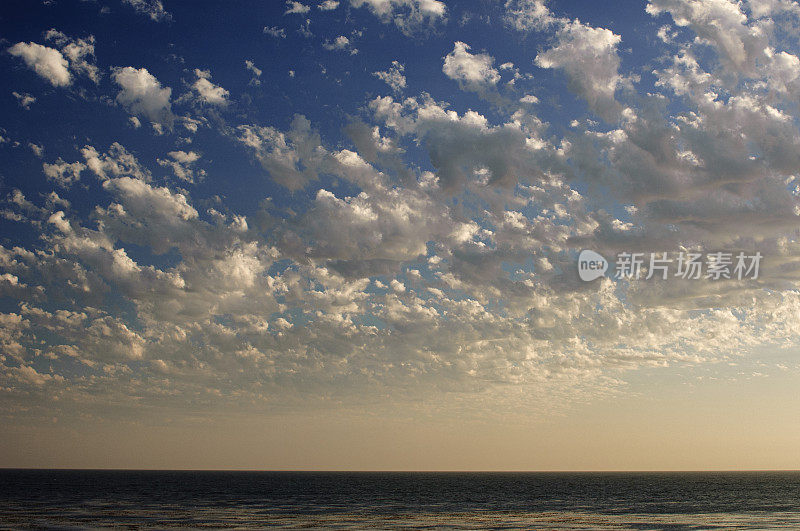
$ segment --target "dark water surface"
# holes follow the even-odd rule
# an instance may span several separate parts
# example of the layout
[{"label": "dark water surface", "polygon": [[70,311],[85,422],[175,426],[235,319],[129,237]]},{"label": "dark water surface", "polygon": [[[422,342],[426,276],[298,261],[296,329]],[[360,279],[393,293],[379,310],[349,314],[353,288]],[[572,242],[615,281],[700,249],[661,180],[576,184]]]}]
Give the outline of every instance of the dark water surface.
[{"label": "dark water surface", "polygon": [[106,471],[0,470],[0,528],[201,527],[218,528],[295,527],[332,527],[341,529],[408,528],[510,529],[515,528],[562,529],[800,529],[800,472],[696,473],[375,473]]}]

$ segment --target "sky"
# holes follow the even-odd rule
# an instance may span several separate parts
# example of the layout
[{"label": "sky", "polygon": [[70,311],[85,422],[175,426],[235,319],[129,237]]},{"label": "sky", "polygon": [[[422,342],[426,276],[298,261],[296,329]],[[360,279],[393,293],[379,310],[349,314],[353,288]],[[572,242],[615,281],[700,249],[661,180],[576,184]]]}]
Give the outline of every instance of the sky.
[{"label": "sky", "polygon": [[[391,470],[651,470],[800,469],[800,224],[800,4],[789,0],[628,0],[612,3],[545,0],[317,0],[210,3],[167,0],[13,0],[0,5],[0,424],[0,467]],[[606,273],[586,282],[578,267],[585,249],[605,259]],[[680,274],[679,260],[693,254],[704,269],[697,279]],[[640,256],[642,274],[616,274],[622,256]],[[737,255],[760,266],[736,275]],[[653,257],[667,257],[671,268],[662,275]]]}]

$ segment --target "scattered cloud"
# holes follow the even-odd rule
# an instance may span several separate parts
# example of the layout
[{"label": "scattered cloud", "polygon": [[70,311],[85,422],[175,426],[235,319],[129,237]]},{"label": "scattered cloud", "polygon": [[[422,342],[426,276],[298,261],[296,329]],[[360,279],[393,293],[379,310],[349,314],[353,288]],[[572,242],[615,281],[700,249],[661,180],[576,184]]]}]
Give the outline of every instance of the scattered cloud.
[{"label": "scattered cloud", "polygon": [[84,39],[74,39],[55,29],[51,29],[46,32],[45,36],[46,40],[55,42],[69,62],[70,68],[76,75],[85,75],[96,84],[100,82],[100,72],[95,63],[95,39],[93,35],[90,35]]},{"label": "scattered cloud", "polygon": [[453,50],[445,57],[442,70],[446,76],[457,81],[463,89],[481,92],[495,86],[500,79],[500,73],[493,67],[494,59],[487,54],[470,54],[470,46],[462,42],[455,42]]},{"label": "scattered cloud", "polygon": [[337,50],[349,50],[352,56],[353,55],[358,53],[358,49],[352,47],[350,39],[344,35],[340,35],[332,41],[327,41],[323,43],[323,48],[330,51]]},{"label": "scattered cloud", "polygon": [[36,102],[36,98],[30,94],[26,93],[19,93],[13,90],[12,94],[17,100],[20,106],[26,110],[29,110],[31,105]]},{"label": "scattered cloud", "polygon": [[286,34],[284,28],[273,27],[269,27],[265,26],[263,29],[263,33],[275,38],[279,38],[284,39],[286,38]]},{"label": "scattered cloud", "polygon": [[511,26],[520,31],[554,32],[554,46],[536,55],[535,64],[541,68],[561,70],[567,78],[569,89],[587,103],[590,109],[601,117],[612,122],[618,119],[624,108],[615,100],[615,91],[628,81],[619,73],[620,61],[617,48],[622,38],[610,30],[591,26],[580,21],[555,16],[545,4],[544,0],[509,0],[506,4],[506,20]]},{"label": "scattered cloud", "polygon": [[246,69],[252,73],[253,75],[249,83],[250,85],[257,86],[261,84],[260,78],[262,74],[262,70],[255,66],[254,62],[249,60],[245,60],[245,65]]},{"label": "scattered cloud", "polygon": [[300,2],[294,0],[290,0],[286,2],[287,10],[286,8],[285,14],[304,14],[310,12],[310,7]]},{"label": "scattered cloud", "polygon": [[229,104],[229,91],[211,82],[211,75],[209,71],[205,70],[195,69],[194,73],[197,78],[192,87],[201,101],[208,104],[223,106]]},{"label": "scattered cloud", "polygon": [[68,62],[58,50],[51,48],[32,42],[25,43],[19,42],[8,49],[8,52],[13,56],[21,58],[29,68],[33,70],[41,77],[54,86],[59,87],[69,86],[72,82],[72,77],[68,68]]},{"label": "scattered cloud", "polygon": [[[800,207],[800,136],[797,129],[800,59],[775,26],[782,23],[767,4],[651,0],[646,7],[655,23],[641,28],[658,53],[623,64],[624,34],[552,12],[543,1],[507,1],[504,31],[536,32],[538,52],[497,65],[492,48],[476,50],[455,37],[452,49],[414,48],[429,59],[418,74],[442,72],[429,86],[408,85],[402,54],[382,71],[337,73],[322,61],[333,56],[304,41],[319,64],[237,58],[235,74],[263,87],[241,97],[271,96],[266,112],[250,112],[246,101],[217,122],[209,106],[226,105],[237,79],[196,69],[187,81],[188,95],[177,99],[147,68],[113,68],[107,84],[95,60],[94,37],[76,39],[51,29],[43,45],[24,41],[7,48],[16,68],[23,64],[56,88],[95,80],[100,103],[114,101],[130,115],[117,125],[126,141],[99,145],[87,131],[61,147],[42,132],[35,143],[19,132],[0,131],[7,151],[43,167],[34,187],[10,190],[0,210],[3,219],[39,237],[15,239],[15,232],[0,247],[0,289],[14,304],[0,313],[0,384],[10,404],[100,401],[104,403],[263,404],[290,396],[338,401],[401,389],[416,397],[450,390],[481,395],[511,389],[546,389],[567,400],[574,389],[614,390],[628,369],[726,362],[761,344],[794,345],[800,338],[800,245],[796,234]],[[577,251],[591,248],[610,258],[620,251],[666,251],[721,248],[759,250],[769,257],[757,282],[599,280],[584,284],[574,275]],[[378,78],[392,90],[368,95],[357,85],[351,109],[339,101],[335,117],[351,114],[342,134],[330,125],[331,107],[311,108],[303,115],[267,89],[267,80],[328,67],[320,92],[356,80],[374,89]],[[411,35],[438,27],[448,14],[442,1],[350,0],[349,6]],[[437,83],[447,82],[484,96],[504,90],[505,106],[463,94],[446,102]],[[331,50],[351,50],[369,39],[348,33],[321,44]],[[214,183],[204,171],[225,156],[242,163]],[[288,12],[318,14],[326,3],[288,3]],[[144,123],[177,134],[156,139],[135,130]],[[37,100],[28,93],[11,93],[25,109]],[[264,34],[286,39],[283,28],[267,27]],[[233,198],[245,183],[248,200]],[[98,105],[115,117],[120,110]]]},{"label": "scattered cloud", "polygon": [[168,159],[157,159],[158,164],[164,167],[168,167],[172,169],[174,176],[183,181],[190,183],[194,183],[196,177],[202,177],[206,174],[204,170],[197,170],[194,166],[201,156],[197,153],[192,151],[187,152],[183,151],[172,151],[168,153]]},{"label": "scattered cloud", "polygon": [[80,180],[80,173],[88,167],[80,162],[68,163],[60,158],[54,163],[43,163],[43,170],[48,179],[52,180],[59,186],[63,188],[69,188],[71,185]]},{"label": "scattered cloud", "polygon": [[91,35],[83,39],[74,39],[55,29],[50,29],[45,34],[45,40],[55,43],[59,50],[32,42],[20,42],[9,48],[8,52],[13,56],[21,58],[27,66],[36,72],[39,76],[48,81],[54,86],[61,87],[71,86],[75,76],[86,76],[97,85],[100,79],[100,69],[95,65],[94,48],[95,37]]},{"label": "scattered cloud", "polygon": [[616,49],[622,38],[607,29],[593,27],[574,21],[563,26],[557,33],[555,46],[537,55],[534,63],[541,68],[556,68],[562,70],[567,77],[569,86],[572,91],[586,101],[590,108],[601,116],[607,117],[611,120],[620,113],[621,108],[615,99],[615,92],[622,82],[622,78],[619,73],[620,60]]},{"label": "scattered cloud", "polygon": [[324,0],[316,7],[322,11],[331,11],[337,9],[340,3],[338,0]]},{"label": "scattered cloud", "polygon": [[122,3],[133,7],[137,13],[148,16],[152,20],[156,22],[169,21],[172,19],[172,15],[166,11],[161,0],[122,0]]},{"label": "scattered cloud", "polygon": [[365,7],[384,23],[392,23],[406,35],[410,35],[431,29],[437,24],[446,21],[447,9],[445,2],[437,0],[350,0],[351,6],[355,8]]},{"label": "scattered cloud", "polygon": [[138,69],[128,66],[128,67],[112,69],[112,79],[121,88],[116,97],[117,102],[133,115],[146,118],[153,123],[159,124],[171,128],[175,118],[172,113],[170,99],[172,91],[170,87],[163,87],[157,79],[144,68]]},{"label": "scattered cloud", "polygon": [[401,92],[406,86],[406,78],[404,74],[404,65],[395,60],[387,71],[382,71],[374,72],[373,75],[383,81],[395,92]]},{"label": "scattered cloud", "polygon": [[41,145],[32,142],[28,142],[28,147],[38,159],[43,157],[44,147]]}]

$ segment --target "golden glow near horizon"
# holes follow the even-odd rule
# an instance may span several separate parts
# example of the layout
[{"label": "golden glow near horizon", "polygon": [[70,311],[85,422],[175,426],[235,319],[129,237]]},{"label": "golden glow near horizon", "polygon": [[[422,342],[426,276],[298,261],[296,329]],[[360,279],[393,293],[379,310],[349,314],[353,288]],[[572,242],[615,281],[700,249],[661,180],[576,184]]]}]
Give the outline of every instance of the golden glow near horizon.
[{"label": "golden glow near horizon", "polygon": [[369,404],[348,408],[319,404],[317,411],[274,413],[214,412],[176,421],[166,412],[150,412],[147,417],[98,423],[88,419],[56,419],[43,425],[14,426],[6,432],[0,447],[0,467],[18,467],[283,470],[542,471],[763,470],[800,470],[800,424],[800,402],[796,384],[800,368],[782,369],[764,368],[797,352],[763,351],[760,366],[745,363],[705,368],[702,378],[687,369],[653,369],[636,375],[624,391],[564,407],[551,403],[552,409],[541,409],[541,397],[518,396],[518,403],[493,404],[489,401],[457,399],[447,403]]}]

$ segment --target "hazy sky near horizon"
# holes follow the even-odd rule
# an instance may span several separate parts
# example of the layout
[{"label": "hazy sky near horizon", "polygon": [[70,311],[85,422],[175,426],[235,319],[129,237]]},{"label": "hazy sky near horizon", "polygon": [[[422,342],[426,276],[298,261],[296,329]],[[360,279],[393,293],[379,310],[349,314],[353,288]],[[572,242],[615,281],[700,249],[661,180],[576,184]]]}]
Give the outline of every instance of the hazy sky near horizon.
[{"label": "hazy sky near horizon", "polygon": [[[788,0],[649,0],[612,3],[565,1],[315,0],[223,3],[146,0],[3,1],[0,20],[0,466],[177,468],[550,470],[800,468],[800,247],[797,240],[800,217],[800,3]],[[758,279],[578,279],[576,260],[583,248],[603,254],[730,251],[763,254]]]}]

